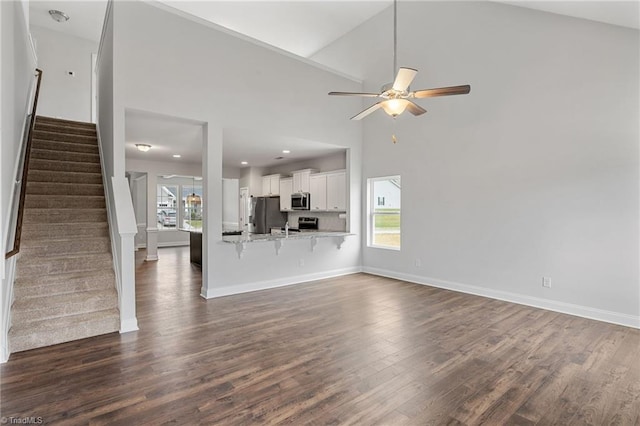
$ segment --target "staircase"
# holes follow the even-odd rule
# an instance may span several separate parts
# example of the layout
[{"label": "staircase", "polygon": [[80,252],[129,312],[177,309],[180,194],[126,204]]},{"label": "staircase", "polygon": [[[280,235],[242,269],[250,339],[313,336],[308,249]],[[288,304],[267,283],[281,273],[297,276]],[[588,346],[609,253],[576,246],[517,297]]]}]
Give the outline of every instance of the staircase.
[{"label": "staircase", "polygon": [[37,116],[28,173],[21,246],[16,266],[16,276],[9,334],[10,352],[16,352],[117,331],[119,327],[118,297],[116,291],[98,146],[95,125]]}]

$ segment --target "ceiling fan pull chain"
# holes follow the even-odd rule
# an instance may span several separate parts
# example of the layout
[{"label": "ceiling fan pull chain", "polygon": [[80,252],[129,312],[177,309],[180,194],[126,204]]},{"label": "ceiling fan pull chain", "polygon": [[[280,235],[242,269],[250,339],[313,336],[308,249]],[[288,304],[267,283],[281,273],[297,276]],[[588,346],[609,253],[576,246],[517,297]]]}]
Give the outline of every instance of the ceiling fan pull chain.
[{"label": "ceiling fan pull chain", "polygon": [[393,117],[393,131],[391,139],[392,139],[393,144],[396,144],[397,142],[397,138],[395,132],[396,134],[396,117]]}]

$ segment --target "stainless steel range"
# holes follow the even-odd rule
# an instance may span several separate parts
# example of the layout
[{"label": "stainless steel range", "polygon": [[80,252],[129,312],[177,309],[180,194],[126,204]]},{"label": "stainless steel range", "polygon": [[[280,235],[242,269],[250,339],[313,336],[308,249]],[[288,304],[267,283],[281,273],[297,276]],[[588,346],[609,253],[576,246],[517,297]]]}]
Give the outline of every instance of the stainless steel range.
[{"label": "stainless steel range", "polygon": [[316,217],[299,217],[298,222],[298,229],[301,231],[307,231],[318,230],[318,218]]}]

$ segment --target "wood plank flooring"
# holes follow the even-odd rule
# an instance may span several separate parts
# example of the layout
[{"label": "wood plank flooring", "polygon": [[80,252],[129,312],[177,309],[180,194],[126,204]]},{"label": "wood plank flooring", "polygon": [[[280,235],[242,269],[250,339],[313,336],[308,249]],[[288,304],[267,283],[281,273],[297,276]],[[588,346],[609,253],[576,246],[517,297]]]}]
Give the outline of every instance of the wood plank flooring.
[{"label": "wood plank flooring", "polygon": [[265,424],[398,425],[404,424],[523,425],[640,425],[640,330],[633,329],[469,295],[363,274],[353,275],[282,288],[210,300],[199,298],[200,270],[189,264],[188,248],[161,249],[159,262],[143,262],[144,251],[136,255],[139,332],[107,335],[15,354],[1,368],[1,416],[17,418],[40,416],[46,424],[210,424],[233,425]]}]

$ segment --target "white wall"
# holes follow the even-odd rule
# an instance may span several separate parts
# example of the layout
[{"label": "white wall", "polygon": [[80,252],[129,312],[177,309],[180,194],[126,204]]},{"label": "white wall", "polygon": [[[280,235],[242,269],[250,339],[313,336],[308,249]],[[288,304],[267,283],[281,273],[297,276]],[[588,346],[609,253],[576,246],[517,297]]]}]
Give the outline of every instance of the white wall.
[{"label": "white wall", "polygon": [[[471,83],[470,95],[418,100],[430,112],[418,118],[400,116],[395,125],[380,111],[364,121],[364,178],[397,174],[402,175],[402,251],[396,252],[370,248],[364,249],[364,266],[371,271],[640,327],[638,167],[639,67],[639,31],[489,2],[404,2],[399,5],[399,64],[420,70],[411,88],[416,89]],[[390,79],[390,37],[378,31],[392,22],[389,9],[315,57],[331,65],[365,64],[366,89],[375,90]],[[551,277],[552,289],[542,288],[542,276]],[[389,139],[395,131],[399,141],[395,146]]]},{"label": "white wall", "polygon": [[[203,265],[203,295],[208,297],[260,287],[285,284],[360,268],[360,238],[350,238],[339,250],[329,241],[320,242],[313,253],[294,244],[276,256],[272,245],[256,243],[249,248],[245,258],[238,259],[234,245],[221,243],[222,220],[220,211],[207,205],[221,200],[222,156],[222,141],[225,127],[236,128],[246,126],[273,134],[290,134],[301,138],[341,145],[350,149],[351,180],[356,189],[351,193],[353,206],[360,197],[361,124],[348,121],[349,112],[361,106],[359,99],[336,102],[325,94],[340,87],[346,90],[361,90],[360,85],[289,56],[256,45],[214,29],[174,15],[152,5],[139,2],[113,2],[116,89],[114,95],[116,112],[113,174],[124,174],[124,167],[118,165],[120,157],[124,161],[124,135],[121,131],[124,114],[118,110],[128,108],[190,119],[206,123],[203,165],[205,214],[203,251],[206,261]],[[359,225],[360,209],[355,207],[352,220]],[[300,258],[309,256],[304,267],[300,267]],[[303,91],[305,95],[302,103],[299,96]]]},{"label": "white wall", "polygon": [[230,166],[223,165],[223,178],[232,179],[240,179],[242,174],[242,170],[240,167]]},{"label": "white wall", "polygon": [[[39,114],[48,116],[87,122],[91,121],[91,54],[97,52],[98,46],[95,42],[88,40],[68,35],[42,27],[32,26],[31,30],[36,48],[38,59],[38,66],[44,71],[39,108]],[[72,76],[68,75],[69,70],[76,74]]]},{"label": "white wall", "polygon": [[304,160],[293,162],[271,167],[265,170],[266,174],[286,174],[290,175],[292,171],[302,170],[310,168],[318,170],[318,172],[324,172],[338,170],[342,170],[346,168],[346,152],[341,152]]},{"label": "white wall", "polygon": [[[13,201],[13,191],[25,122],[36,64],[36,61],[28,33],[28,18],[24,13],[26,7],[20,2],[0,2],[0,158],[0,174],[1,178],[0,193],[1,204],[0,215],[0,237],[3,257],[13,243],[7,241],[11,208]],[[8,359],[7,336],[9,325],[9,311],[12,295],[14,258],[2,261],[2,287],[0,305],[0,362],[4,362]]]},{"label": "white wall", "polygon": [[249,196],[262,196],[262,176],[267,175],[265,168],[259,167],[247,167],[241,169],[240,183],[240,187],[245,187],[249,188]]}]

